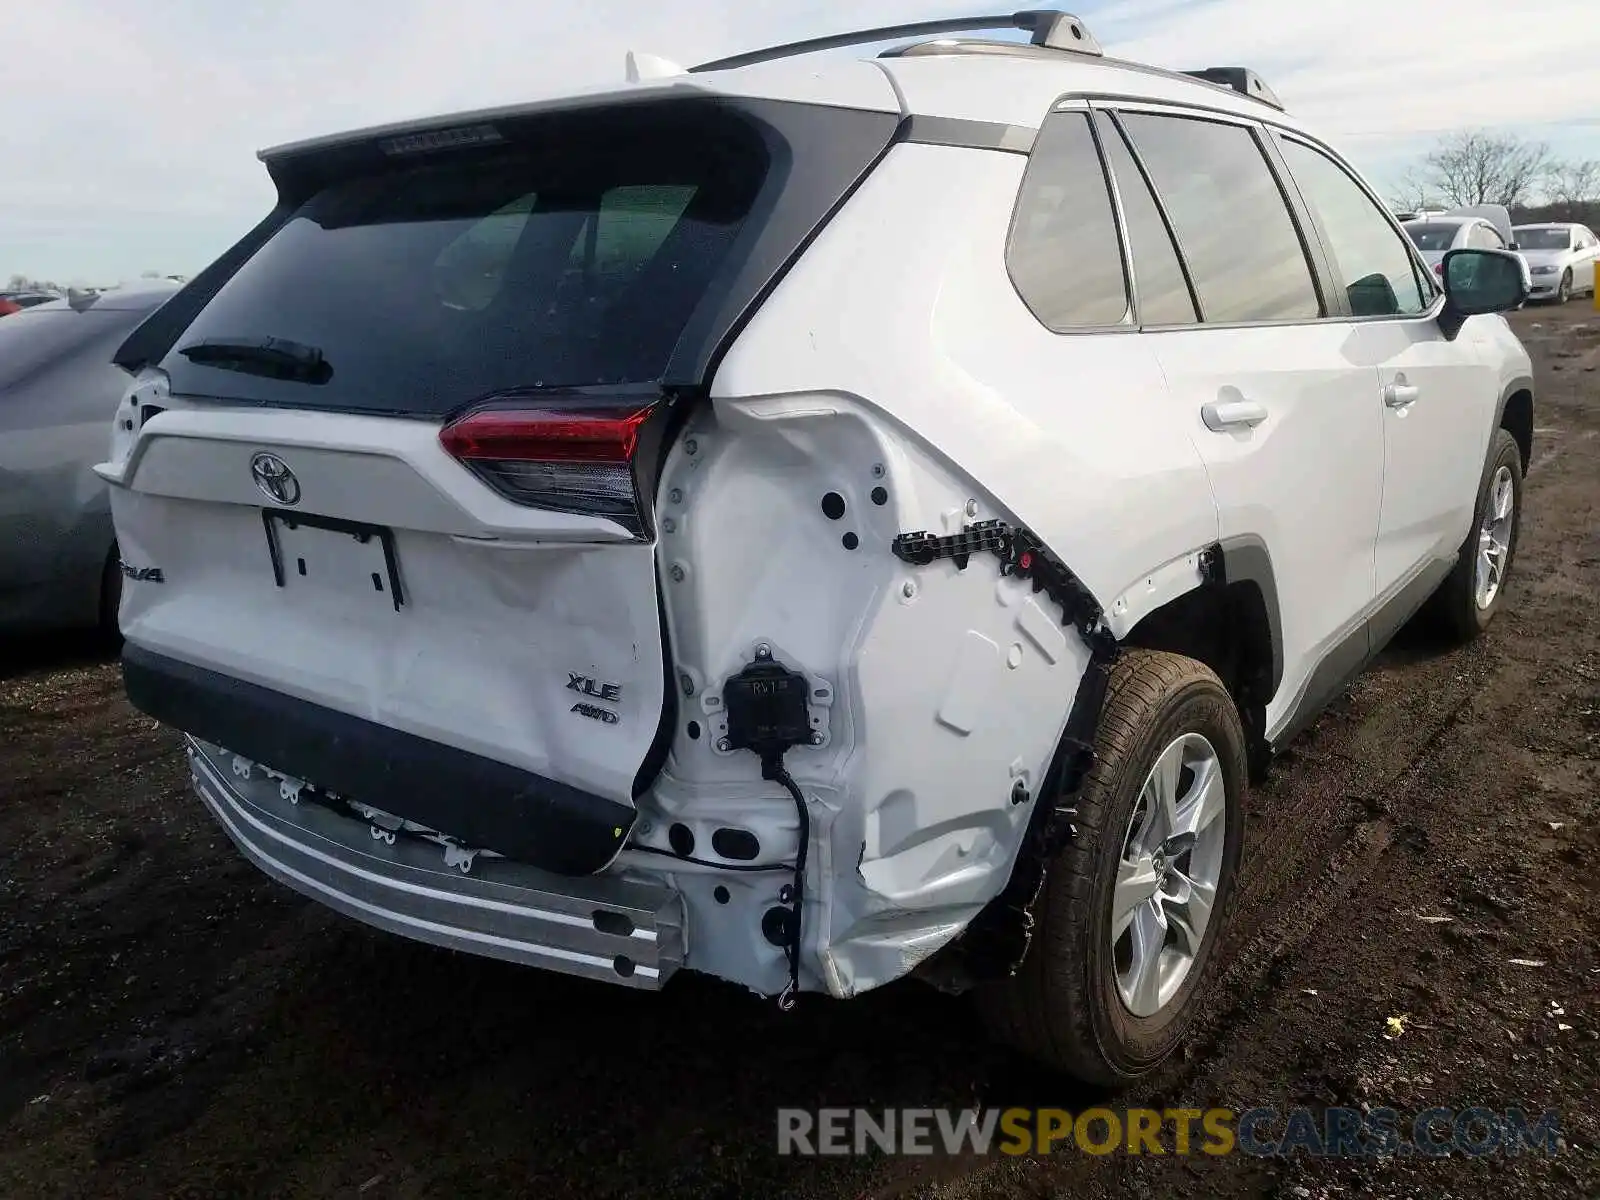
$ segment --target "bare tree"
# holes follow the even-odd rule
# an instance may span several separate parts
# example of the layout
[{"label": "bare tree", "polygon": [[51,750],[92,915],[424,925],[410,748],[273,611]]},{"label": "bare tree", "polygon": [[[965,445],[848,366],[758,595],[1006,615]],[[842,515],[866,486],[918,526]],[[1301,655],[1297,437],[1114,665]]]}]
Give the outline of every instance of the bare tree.
[{"label": "bare tree", "polygon": [[1400,180],[1397,189],[1391,197],[1391,205],[1395,210],[1403,212],[1415,212],[1443,206],[1430,184],[1414,169],[1407,172]]},{"label": "bare tree", "polygon": [[1451,205],[1502,204],[1511,207],[1525,203],[1545,177],[1553,158],[1546,143],[1524,140],[1512,134],[1498,134],[1481,130],[1466,130],[1449,135],[1424,157],[1416,179]]},{"label": "bare tree", "polygon": [[12,291],[35,291],[58,292],[62,290],[54,281],[37,279],[33,278],[21,273],[14,273],[8,279],[5,286],[5,290]]},{"label": "bare tree", "polygon": [[1544,178],[1544,190],[1549,203],[1570,210],[1600,200],[1600,160],[1556,160],[1548,165]]}]

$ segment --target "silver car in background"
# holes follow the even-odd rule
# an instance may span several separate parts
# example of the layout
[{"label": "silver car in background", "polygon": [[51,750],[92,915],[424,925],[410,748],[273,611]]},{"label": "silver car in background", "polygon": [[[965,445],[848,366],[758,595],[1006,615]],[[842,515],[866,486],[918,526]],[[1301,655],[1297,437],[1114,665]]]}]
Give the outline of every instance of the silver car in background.
[{"label": "silver car in background", "polygon": [[180,288],[175,282],[158,281],[38,304],[0,319],[0,634],[37,629],[99,626],[114,634],[122,578],[105,485],[90,469],[107,454],[107,429],[129,380],[110,358],[129,333]]},{"label": "silver car in background", "polygon": [[1516,226],[1515,231],[1518,251],[1529,265],[1531,280],[1530,299],[1552,299],[1563,304],[1574,295],[1585,294],[1594,296],[1596,288],[1596,259],[1600,249],[1600,240],[1587,226],[1571,223],[1543,223]]},{"label": "silver car in background", "polygon": [[1422,218],[1405,222],[1401,225],[1436,276],[1442,275],[1442,264],[1446,252],[1459,249],[1484,249],[1509,250],[1508,240],[1492,221],[1482,217],[1447,215]]}]

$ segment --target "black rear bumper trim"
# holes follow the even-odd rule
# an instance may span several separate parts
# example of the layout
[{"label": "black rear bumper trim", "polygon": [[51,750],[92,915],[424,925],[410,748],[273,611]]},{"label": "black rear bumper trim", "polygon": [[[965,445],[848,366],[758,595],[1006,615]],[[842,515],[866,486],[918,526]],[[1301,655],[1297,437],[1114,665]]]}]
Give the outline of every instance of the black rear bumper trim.
[{"label": "black rear bumper trim", "polygon": [[608,866],[632,827],[636,809],[512,766],[193,665],[128,643],[123,650],[124,679],[129,699],[136,708],[159,721],[269,767],[306,780],[322,788],[455,837],[468,846],[495,851],[538,868],[566,875],[590,875]]}]

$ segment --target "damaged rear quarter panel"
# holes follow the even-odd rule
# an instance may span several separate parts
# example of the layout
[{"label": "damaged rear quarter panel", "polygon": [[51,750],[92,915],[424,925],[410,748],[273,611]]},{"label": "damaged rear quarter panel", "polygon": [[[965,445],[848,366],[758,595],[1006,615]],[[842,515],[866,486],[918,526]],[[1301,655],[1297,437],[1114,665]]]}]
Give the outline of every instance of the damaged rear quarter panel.
[{"label": "damaged rear quarter panel", "polygon": [[[1216,539],[1216,510],[1185,420],[1168,411],[1164,381],[1143,336],[1059,336],[1041,328],[1016,295],[1004,267],[1005,234],[1026,159],[1019,155],[934,146],[898,145],[781,283],[729,352],[714,382],[714,437],[741,469],[704,477],[688,550],[663,537],[662,564],[681,563],[691,584],[667,589],[675,656],[700,687],[718,687],[756,636],[783,637],[798,669],[832,676],[838,688],[829,747],[791,751],[790,769],[827,812],[816,811],[805,957],[829,992],[846,996],[896,978],[953,938],[1006,882],[1032,803],[1010,804],[1013,782],[1023,780],[1031,798],[1049,763],[1089,656],[1057,605],[1022,581],[1003,579],[992,554],[911,568],[890,553],[895,532],[955,533],[970,519],[996,518],[1031,528],[1107,608],[1144,581],[1146,568],[1180,559]],[[755,762],[721,759],[679,737],[668,776],[756,779]],[[830,521],[819,505],[829,490],[846,499],[846,519]],[[886,504],[871,503],[874,463],[885,468]],[[840,538],[855,531],[860,549],[842,551]]]},{"label": "damaged rear quarter panel", "polygon": [[[763,849],[757,863],[793,861],[798,827],[784,792],[762,781],[753,755],[718,751],[717,696],[760,644],[831,691],[825,744],[794,747],[785,761],[811,800],[813,835],[805,939],[817,984],[842,997],[896,978],[952,938],[1002,886],[1031,809],[1011,799],[1035,791],[1089,655],[1052,600],[1021,579],[1003,577],[993,554],[912,568],[890,549],[907,513],[927,513],[952,532],[971,518],[998,515],[992,498],[956,477],[906,430],[896,430],[856,398],[835,393],[716,401],[713,414],[691,426],[665,474],[661,550],[675,660],[702,736],[677,735],[670,762],[641,808],[657,838],[672,821],[686,824],[702,846],[720,822],[754,831]],[[782,954],[749,935],[731,946],[726,912],[696,902],[693,885],[685,887],[695,929],[717,928],[715,938],[691,937],[689,965],[770,991],[781,981]],[[787,878],[779,873],[733,903],[751,909],[740,927],[753,932]]]}]

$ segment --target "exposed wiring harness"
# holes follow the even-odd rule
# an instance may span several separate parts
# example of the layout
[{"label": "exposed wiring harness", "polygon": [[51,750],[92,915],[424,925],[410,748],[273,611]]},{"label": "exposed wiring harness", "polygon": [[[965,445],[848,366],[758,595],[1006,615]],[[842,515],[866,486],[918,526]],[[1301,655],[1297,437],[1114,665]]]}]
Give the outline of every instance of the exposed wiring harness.
[{"label": "exposed wiring harness", "polygon": [[[810,831],[809,813],[803,793],[784,765],[782,753],[763,756],[762,775],[764,779],[777,782],[789,792],[795,804],[798,822],[798,845],[793,868],[793,883],[786,888],[792,916],[787,938],[789,969],[789,983],[778,999],[780,1010],[789,1011],[795,1007],[799,986],[799,970],[802,934],[804,886]],[[785,897],[780,891],[780,902]]]},{"label": "exposed wiring harness", "polygon": [[798,841],[791,882],[779,890],[778,902],[788,908],[788,919],[782,923],[780,936],[767,935],[787,951],[789,981],[777,997],[781,1010],[792,1011],[799,993],[806,863],[810,836],[809,813],[804,795],[784,764],[784,756],[791,747],[815,743],[808,697],[812,688],[805,675],[776,662],[770,644],[756,644],[753,660],[724,683],[722,704],[728,720],[726,739],[728,749],[752,751],[760,760],[762,779],[779,783],[793,799],[798,821]]}]

